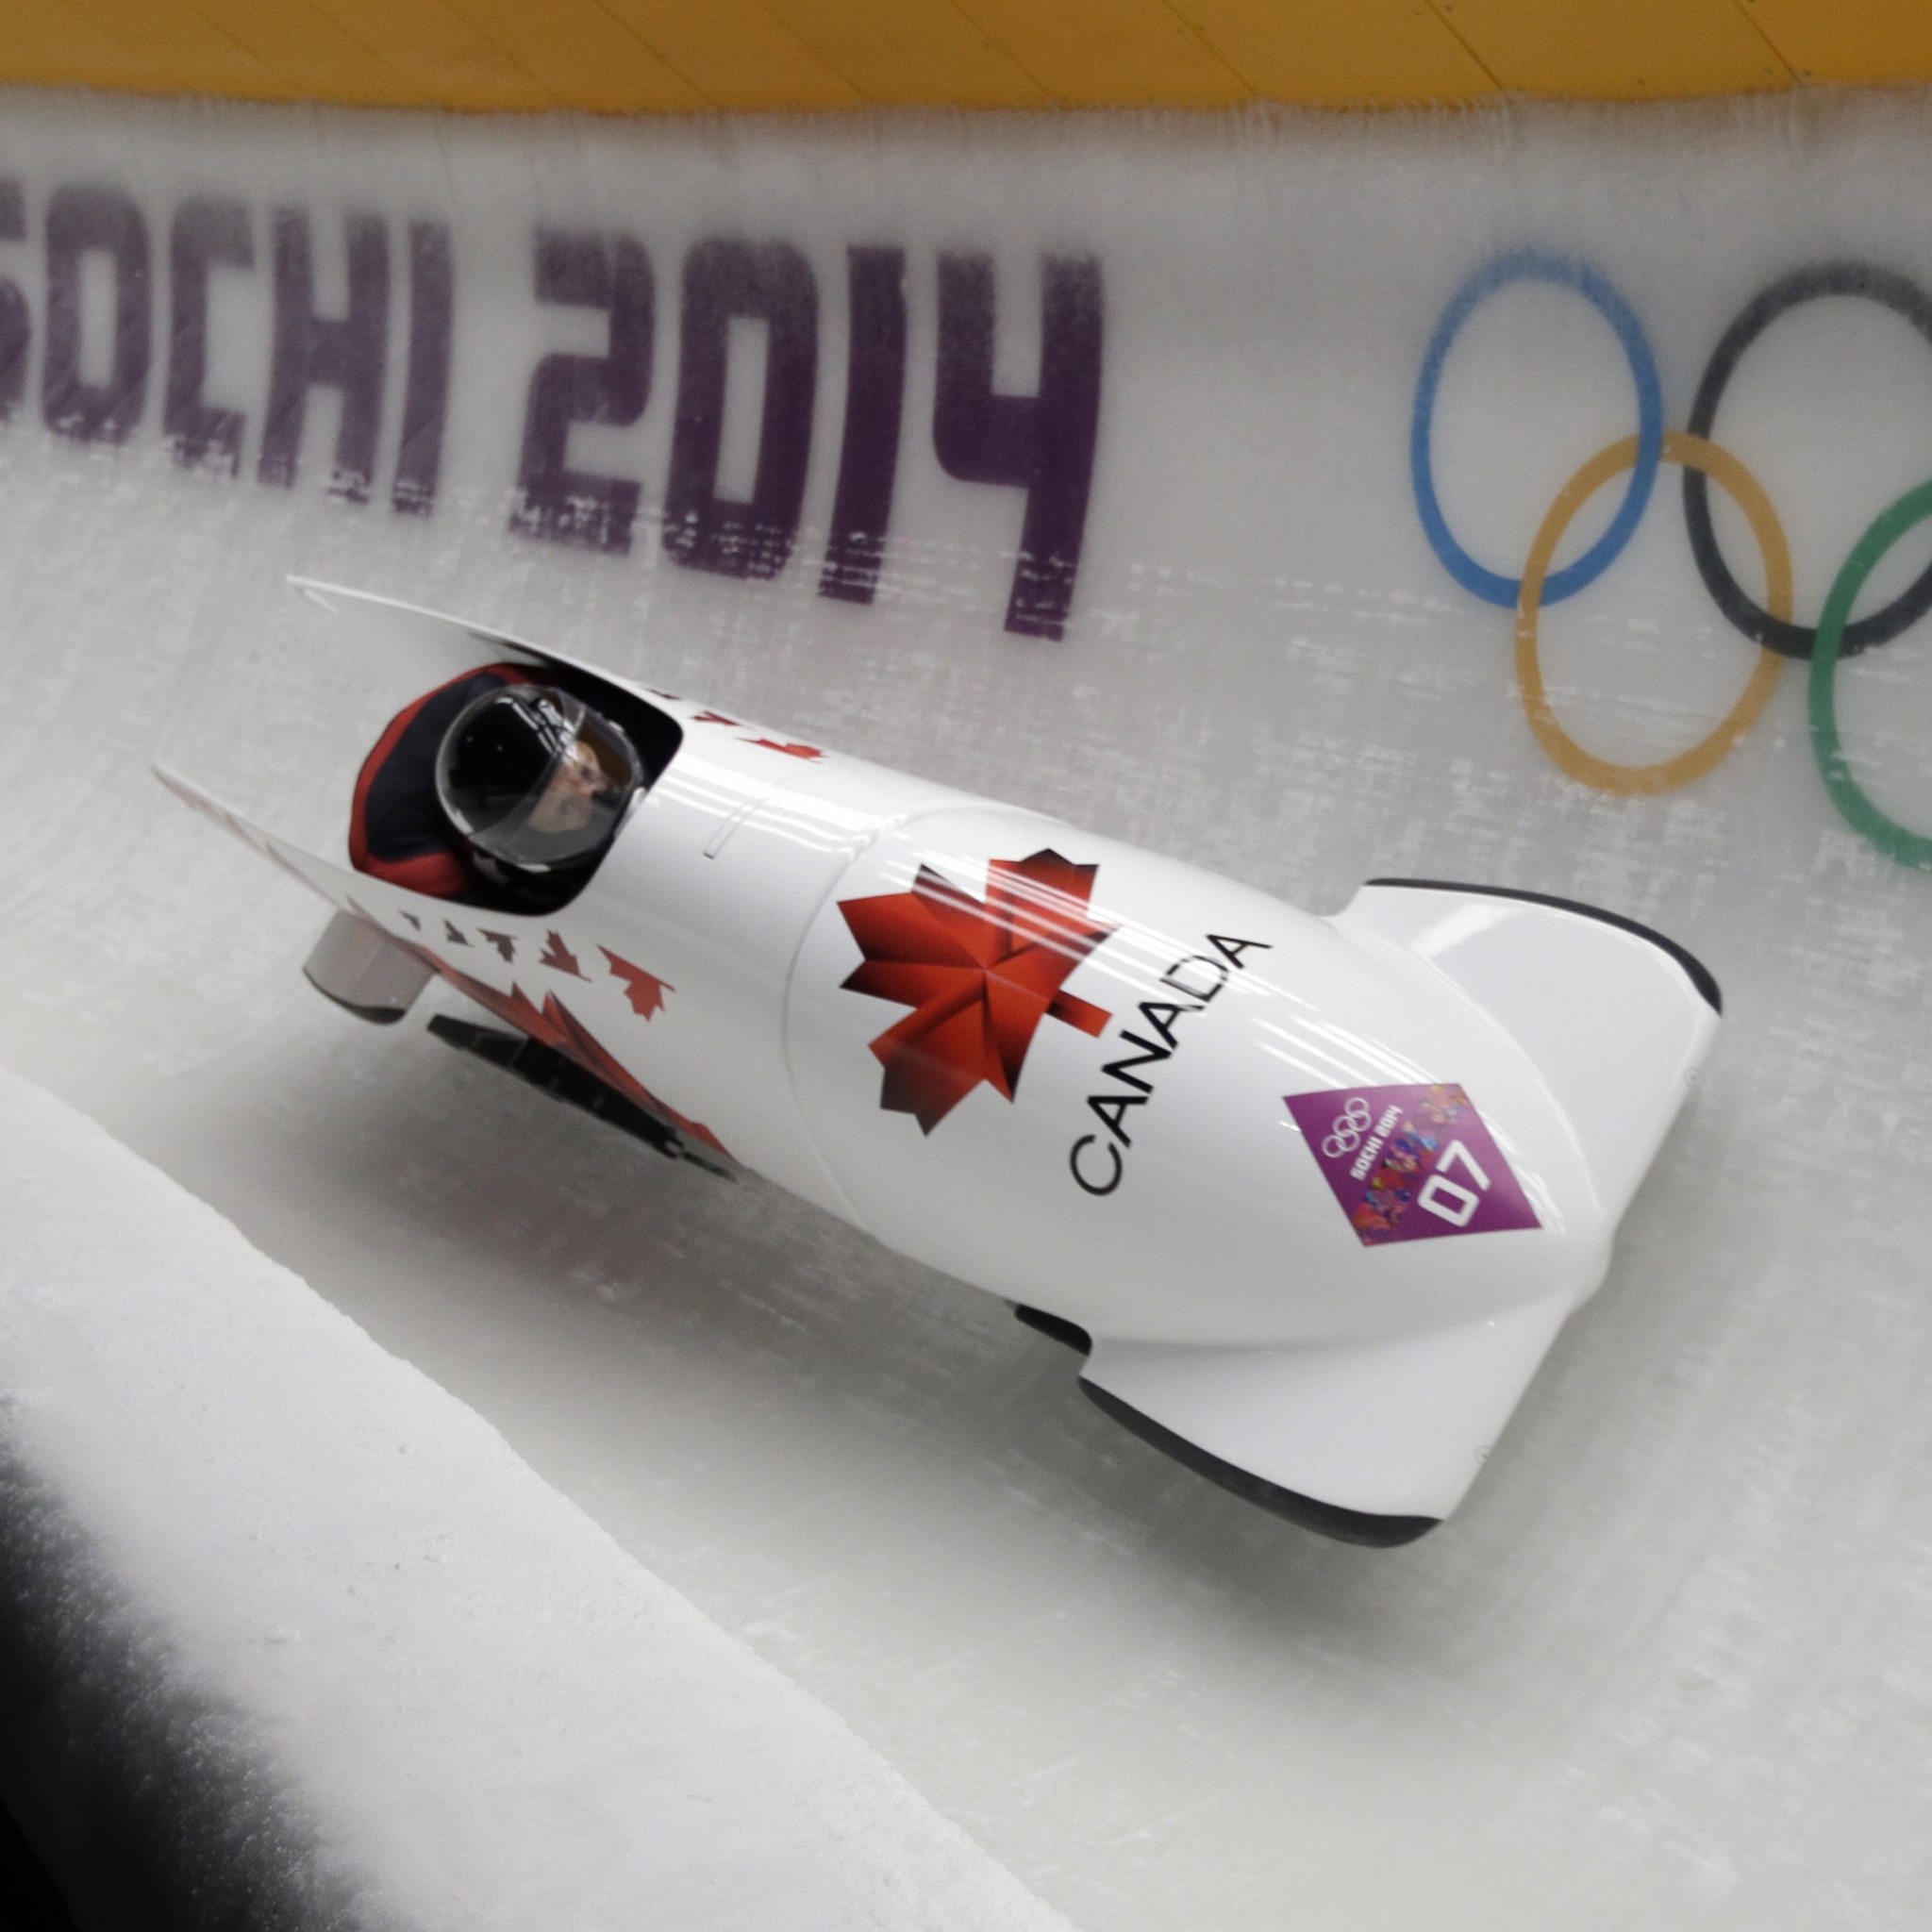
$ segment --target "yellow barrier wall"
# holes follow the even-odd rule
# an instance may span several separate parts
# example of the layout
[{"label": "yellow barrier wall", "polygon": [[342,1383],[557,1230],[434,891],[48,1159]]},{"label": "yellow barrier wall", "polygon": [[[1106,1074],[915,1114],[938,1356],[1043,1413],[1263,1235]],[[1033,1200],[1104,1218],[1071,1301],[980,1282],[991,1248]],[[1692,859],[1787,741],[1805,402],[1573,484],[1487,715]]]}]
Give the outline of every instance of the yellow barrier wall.
[{"label": "yellow barrier wall", "polygon": [[275,99],[500,110],[565,108],[626,112],[941,105],[979,107],[1221,106],[1258,100],[1326,105],[1468,102],[1500,92],[1597,98],[1680,96],[1780,89],[1807,82],[1904,82],[1932,79],[1932,5],[1917,0],[0,0],[0,80]]}]

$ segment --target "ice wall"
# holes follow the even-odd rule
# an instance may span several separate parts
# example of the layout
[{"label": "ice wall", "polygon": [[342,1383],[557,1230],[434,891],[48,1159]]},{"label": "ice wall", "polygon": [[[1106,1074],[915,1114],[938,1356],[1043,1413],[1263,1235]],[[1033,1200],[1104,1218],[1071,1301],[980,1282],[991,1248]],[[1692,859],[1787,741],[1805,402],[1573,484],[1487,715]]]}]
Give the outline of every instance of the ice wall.
[{"label": "ice wall", "polygon": [[[1807,665],[1757,657],[1781,540],[1796,624],[1813,625],[1859,532],[1932,469],[1932,251],[1914,182],[1932,152],[1919,95],[1674,110],[1524,109],[1433,117],[776,122],[654,127],[243,112],[13,97],[0,124],[0,389],[15,405],[0,439],[2,1054],[97,1114],[491,1420],[631,1548],[847,1716],[953,1816],[1086,1924],[1737,1925],[1907,1924],[1927,1755],[1927,1304],[1932,891],[1908,840],[1854,829],[1822,782]],[[760,1190],[655,1168],[420,1038],[358,1032],[296,981],[317,910],[162,797],[144,774],[157,748],[220,755],[238,803],[296,821],[327,806],[299,758],[304,725],[356,707],[340,668],[291,652],[278,613],[291,569],[466,611],[869,757],[1058,812],[1327,909],[1375,873],[1476,879],[1591,898],[1676,936],[1723,980],[1728,1021],[1706,1086],[1630,1215],[1608,1287],[1570,1330],[1456,1524],[1398,1557],[1321,1547],[1201,1487],[1076,1405],[1065,1359],[975,1300]],[[1924,625],[1907,624],[1825,679],[1852,780],[1902,834],[1932,828]],[[1578,466],[1628,437],[1637,482],[1608,476],[1554,547],[1536,643],[1550,710],[1530,728],[1509,588]],[[1761,484],[1756,528],[1718,484],[1700,567],[1678,457]],[[1703,774],[1637,777],[1718,732],[1755,676],[1766,708]],[[1880,561],[1854,621],[1907,594],[1932,550],[1922,525]],[[1433,543],[1418,490],[1416,399],[1441,341],[1424,452],[1441,523]]]}]

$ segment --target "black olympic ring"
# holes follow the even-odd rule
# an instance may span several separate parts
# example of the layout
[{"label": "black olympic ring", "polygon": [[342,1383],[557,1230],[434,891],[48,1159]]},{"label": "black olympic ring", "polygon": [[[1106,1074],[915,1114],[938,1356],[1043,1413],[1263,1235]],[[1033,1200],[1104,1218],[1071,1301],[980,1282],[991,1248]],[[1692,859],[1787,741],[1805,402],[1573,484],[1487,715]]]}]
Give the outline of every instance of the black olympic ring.
[{"label": "black olympic ring", "polygon": [[[1866,297],[1895,312],[1932,344],[1932,298],[1917,283],[1895,272],[1853,260],[1812,264],[1769,285],[1743,308],[1715,346],[1698,387],[1686,426],[1691,435],[1709,440],[1723,393],[1741,356],[1775,319],[1805,301],[1833,295]],[[1810,659],[1817,636],[1817,628],[1780,619],[1758,605],[1741,589],[1720,552],[1711,519],[1707,477],[1701,471],[1686,468],[1683,486],[1687,531],[1699,574],[1723,614],[1746,638],[1787,658]],[[1932,564],[1908,588],[1885,608],[1845,626],[1839,655],[1851,656],[1900,635],[1932,606]]]}]

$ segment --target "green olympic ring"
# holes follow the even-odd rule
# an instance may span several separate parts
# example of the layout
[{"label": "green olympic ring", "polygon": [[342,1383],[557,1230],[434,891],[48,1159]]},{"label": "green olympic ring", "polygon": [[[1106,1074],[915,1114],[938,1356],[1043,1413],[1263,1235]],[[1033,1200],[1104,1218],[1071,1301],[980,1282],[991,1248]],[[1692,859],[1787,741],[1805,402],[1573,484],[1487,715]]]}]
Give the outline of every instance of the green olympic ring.
[{"label": "green olympic ring", "polygon": [[1932,873],[1932,839],[1906,828],[1880,810],[1853,777],[1839,734],[1835,697],[1836,672],[1852,605],[1878,562],[1904,535],[1932,515],[1932,479],[1914,488],[1882,512],[1858,540],[1834,581],[1819,622],[1810,665],[1808,712],[1814,757],[1831,799],[1847,823],[1884,855],[1907,867]]}]

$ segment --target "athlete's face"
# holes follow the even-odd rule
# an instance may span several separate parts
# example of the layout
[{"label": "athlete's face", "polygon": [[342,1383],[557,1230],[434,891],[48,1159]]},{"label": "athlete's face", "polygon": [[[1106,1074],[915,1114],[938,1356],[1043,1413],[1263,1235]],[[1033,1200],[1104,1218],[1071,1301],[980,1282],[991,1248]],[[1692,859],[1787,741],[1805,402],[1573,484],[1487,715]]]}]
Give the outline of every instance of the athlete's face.
[{"label": "athlete's face", "polygon": [[587,827],[592,821],[596,797],[609,788],[609,781],[601,765],[579,739],[561,761],[527,821],[530,828],[543,834],[576,832]]}]

